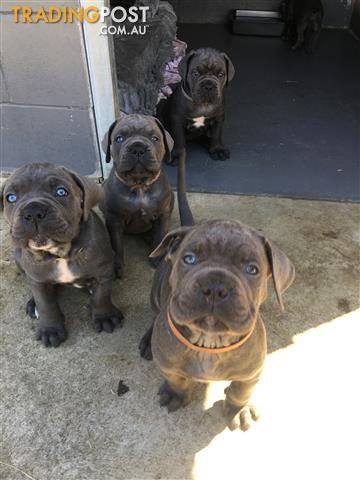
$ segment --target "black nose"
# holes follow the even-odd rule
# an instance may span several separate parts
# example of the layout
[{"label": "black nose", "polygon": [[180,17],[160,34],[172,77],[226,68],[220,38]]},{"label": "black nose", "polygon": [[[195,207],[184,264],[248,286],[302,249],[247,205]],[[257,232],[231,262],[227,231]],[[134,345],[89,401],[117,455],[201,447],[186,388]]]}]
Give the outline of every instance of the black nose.
[{"label": "black nose", "polygon": [[129,149],[130,153],[138,157],[140,157],[144,155],[146,150],[146,148],[143,144],[139,143],[135,143],[130,146],[129,145]]},{"label": "black nose", "polygon": [[214,90],[214,84],[211,82],[204,82],[203,87],[205,91],[210,93],[211,92]]},{"label": "black nose", "polygon": [[207,301],[215,304],[225,300],[228,298],[230,290],[221,280],[217,279],[213,279],[209,278],[210,279],[204,279],[199,282],[198,281],[201,293],[207,300]]},{"label": "black nose", "polygon": [[37,202],[32,202],[25,207],[22,212],[22,218],[23,218],[25,222],[40,222],[46,217],[47,211],[46,207],[43,205]]}]

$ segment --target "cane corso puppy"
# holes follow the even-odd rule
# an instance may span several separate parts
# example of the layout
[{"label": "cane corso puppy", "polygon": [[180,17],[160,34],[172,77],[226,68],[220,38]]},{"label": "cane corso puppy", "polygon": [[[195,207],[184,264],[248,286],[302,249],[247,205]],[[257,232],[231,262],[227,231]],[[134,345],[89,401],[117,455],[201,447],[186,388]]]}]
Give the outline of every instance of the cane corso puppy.
[{"label": "cane corso puppy", "polygon": [[112,124],[102,143],[107,163],[113,157],[113,167],[108,178],[103,185],[105,195],[100,207],[104,214],[115,254],[115,273],[118,278],[122,277],[124,262],[123,233],[144,234],[144,238],[150,245],[152,249],[158,245],[168,230],[168,226],[174,203],[174,196],[167,175],[162,169],[162,160],[170,157],[173,144],[172,138],[159,121],[154,117],[136,114],[128,115],[123,115]]},{"label": "cane corso puppy", "polygon": [[174,149],[171,156],[171,164],[176,165],[179,161],[180,155],[185,154],[186,139],[194,139],[202,137],[207,143],[210,156],[215,160],[227,160],[230,156],[229,149],[223,145],[222,133],[224,120],[224,105],[225,89],[234,76],[235,70],[231,61],[226,54],[210,48],[203,48],[190,51],[183,59],[179,65],[179,70],[182,80],[177,86],[170,97],[159,102],[156,114],[174,139]]},{"label": "cane corso puppy", "polygon": [[267,296],[267,283],[271,276],[278,300],[282,307],[282,294],[294,280],[294,267],[285,254],[270,241],[254,230],[236,221],[218,220],[190,227],[182,227],[167,234],[152,256],[167,255],[155,274],[151,300],[157,315],[153,326],[142,339],[140,346],[142,356],[149,359],[151,354],[166,379],[159,392],[161,406],[166,406],[170,413],[190,402],[192,388],[195,382],[232,381],[225,391],[226,397],[224,404],[225,417],[229,428],[233,429],[238,426],[245,431],[249,427],[252,419],[256,420],[256,412],[249,403],[250,395],[261,374],[267,350],[265,327],[260,315],[260,308]]},{"label": "cane corso puppy", "polygon": [[58,304],[57,293],[57,284],[71,284],[78,287],[88,287],[92,292],[92,317],[97,331],[112,332],[115,327],[120,324],[123,316],[119,309],[114,306],[111,300],[111,294],[113,278],[113,255],[107,231],[100,219],[92,209],[100,200],[102,193],[101,188],[90,180],[64,168],[47,163],[34,163],[18,168],[5,183],[3,194],[4,214],[10,225],[11,238],[15,246],[15,259],[18,267],[25,277],[33,295],[27,305],[27,313],[33,317],[37,316],[39,320],[37,339],[42,341],[44,345],[56,347],[66,339],[64,316]]},{"label": "cane corso puppy", "polygon": [[304,45],[305,49],[308,53],[312,53],[316,47],[321,31],[324,12],[321,0],[284,0],[281,5],[282,14],[285,22],[283,37],[283,39],[291,42],[293,51]]}]

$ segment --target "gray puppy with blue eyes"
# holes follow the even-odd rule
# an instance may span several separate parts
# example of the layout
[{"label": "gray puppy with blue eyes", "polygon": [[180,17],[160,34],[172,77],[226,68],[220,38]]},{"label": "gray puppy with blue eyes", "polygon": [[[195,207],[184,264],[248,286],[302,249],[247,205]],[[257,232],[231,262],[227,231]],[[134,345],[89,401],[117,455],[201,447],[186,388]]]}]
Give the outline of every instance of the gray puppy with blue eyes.
[{"label": "gray puppy with blue eyes", "polygon": [[34,163],[18,168],[5,183],[3,191],[3,203],[5,217],[10,224],[11,237],[15,247],[15,259],[18,267],[25,277],[33,295],[25,308],[31,317],[38,317],[39,323],[36,337],[47,347],[58,347],[67,337],[64,321],[64,316],[58,303],[57,294],[57,285],[64,284],[87,288],[92,291],[92,318],[97,331],[112,332],[116,326],[121,325],[122,313],[112,302],[111,297],[113,277],[113,255],[107,231],[100,219],[92,209],[102,197],[102,189],[92,181],[65,168],[47,163]]},{"label": "gray puppy with blue eyes", "polygon": [[[104,198],[100,205],[105,218],[115,256],[115,273],[118,278],[122,278],[124,263],[124,252],[123,239],[124,233],[133,234],[142,234],[152,250],[158,245],[168,230],[168,226],[174,203],[174,196],[167,176],[162,167],[163,159],[168,159],[173,146],[172,138],[159,121],[154,117],[137,114],[122,114],[110,127],[103,140],[102,145],[108,162],[113,158],[113,167],[108,178],[103,184]],[[157,263],[154,258],[152,263]]]},{"label": "gray puppy with blue eyes", "polygon": [[227,424],[232,429],[239,427],[245,431],[257,417],[256,411],[249,403],[252,391],[258,381],[262,371],[267,349],[265,327],[260,315],[260,308],[267,296],[267,284],[271,276],[279,303],[282,307],[282,295],[294,280],[295,270],[290,260],[279,248],[256,231],[236,221],[216,220],[197,225],[186,225],[167,234],[152,256],[166,256],[156,272],[151,295],[152,306],[157,315],[154,324],[141,340],[140,347],[141,355],[147,359],[153,358],[166,379],[159,391],[160,406],[166,406],[170,413],[190,403],[193,388],[196,382],[231,381],[230,385],[225,391],[224,412]]}]

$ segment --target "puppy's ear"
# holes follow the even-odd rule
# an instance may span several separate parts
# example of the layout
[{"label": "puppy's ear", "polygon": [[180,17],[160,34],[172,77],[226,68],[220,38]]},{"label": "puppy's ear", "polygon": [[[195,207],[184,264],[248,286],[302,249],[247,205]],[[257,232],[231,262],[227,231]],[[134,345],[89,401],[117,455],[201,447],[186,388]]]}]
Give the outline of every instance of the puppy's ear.
[{"label": "puppy's ear", "polygon": [[227,77],[226,84],[227,86],[233,78],[235,74],[235,68],[232,62],[228,56],[224,53],[223,54],[226,65],[226,73]]},{"label": "puppy's ear", "polygon": [[85,177],[63,167],[62,167],[64,171],[71,175],[73,179],[82,191],[82,199],[81,203],[83,211],[83,216],[82,221],[87,221],[91,210],[94,207],[102,200],[103,196],[103,191],[99,184],[98,184],[93,180],[89,178]]},{"label": "puppy's ear", "polygon": [[180,62],[178,66],[178,70],[180,75],[182,79],[186,82],[187,76],[188,74],[189,64],[192,58],[195,54],[196,52],[193,50],[191,50]]},{"label": "puppy's ear", "polygon": [[106,155],[105,160],[108,164],[111,160],[111,135],[118,121],[119,120],[115,120],[110,126],[108,131],[105,134],[101,143],[102,145],[103,150]]},{"label": "puppy's ear", "polygon": [[267,239],[265,239],[265,249],[268,259],[272,275],[274,287],[278,301],[282,310],[284,310],[284,307],[282,299],[282,295],[286,290],[293,283],[295,276],[295,267],[286,255],[275,245]]},{"label": "puppy's ear", "polygon": [[193,227],[181,227],[177,229],[170,232],[165,236],[161,242],[156,248],[150,255],[150,258],[154,258],[162,256],[166,253],[170,255],[176,251],[183,240],[192,228]]},{"label": "puppy's ear", "polygon": [[173,138],[171,137],[170,133],[166,130],[165,129],[161,122],[155,117],[153,118],[156,122],[162,133],[165,149],[165,155],[163,160],[167,163],[167,164],[171,162],[171,152],[173,148],[174,144]]}]

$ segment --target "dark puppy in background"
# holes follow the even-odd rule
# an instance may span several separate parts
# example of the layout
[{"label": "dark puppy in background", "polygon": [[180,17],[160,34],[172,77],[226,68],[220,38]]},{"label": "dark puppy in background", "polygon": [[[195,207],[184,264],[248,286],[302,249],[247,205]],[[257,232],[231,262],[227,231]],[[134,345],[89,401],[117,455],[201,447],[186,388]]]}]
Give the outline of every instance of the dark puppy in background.
[{"label": "dark puppy in background", "polygon": [[172,95],[167,99],[160,102],[157,109],[157,116],[174,139],[174,148],[171,158],[171,164],[175,165],[179,162],[180,156],[185,153],[186,139],[195,139],[201,137],[206,140],[210,156],[215,160],[227,160],[230,156],[229,149],[223,145],[222,133],[224,120],[224,105],[225,89],[234,76],[235,70],[231,61],[226,54],[210,48],[201,48],[196,51],[192,50],[184,57],[179,66],[179,72],[182,78],[181,83],[177,85]]},{"label": "dark puppy in background", "polygon": [[172,138],[159,121],[154,117],[135,114],[130,115],[122,114],[120,118],[113,123],[104,138],[102,144],[108,163],[113,157],[113,166],[108,179],[103,183],[104,198],[100,205],[105,218],[115,256],[115,273],[118,278],[122,277],[124,262],[124,254],[123,237],[124,233],[137,234],[142,234],[153,249],[158,245],[168,230],[169,221],[173,209],[174,197],[167,175],[162,169],[162,163],[164,159],[169,161],[173,143]]},{"label": "dark puppy in background", "polygon": [[281,5],[281,11],[285,24],[283,36],[283,39],[291,42],[293,51],[304,45],[305,49],[308,53],[312,53],[315,50],[321,31],[324,12],[321,0],[284,0]]},{"label": "dark puppy in background", "polygon": [[267,349],[265,327],[260,315],[260,308],[267,296],[267,284],[271,276],[279,303],[283,308],[282,293],[292,284],[295,273],[293,265],[284,253],[270,241],[254,230],[236,221],[216,220],[194,226],[192,218],[181,210],[186,202],[179,203],[182,227],[167,234],[163,241],[151,255],[156,257],[166,255],[155,273],[151,295],[152,306],[157,315],[154,323],[140,342],[140,354],[147,359],[154,359],[166,380],[159,391],[161,406],[167,406],[169,413],[185,406],[191,399],[191,393],[196,382],[231,381],[230,385],[225,391],[224,413],[229,429],[238,427],[246,431],[257,417],[256,411],[249,403],[252,391],[259,379],[263,366]]},{"label": "dark puppy in background", "polygon": [[111,297],[113,274],[113,255],[107,231],[100,219],[92,210],[102,196],[101,187],[90,180],[64,168],[47,163],[34,163],[18,168],[4,184],[3,199],[5,216],[11,227],[11,237],[15,247],[15,259],[18,267],[25,277],[33,295],[27,305],[27,313],[32,317],[38,316],[39,322],[37,339],[42,341],[44,345],[56,347],[67,338],[63,315],[58,304],[56,288],[58,284],[71,284],[78,287],[86,287],[92,290],[92,317],[97,331],[112,332],[115,327],[120,324],[123,316],[119,309],[112,304]]}]

